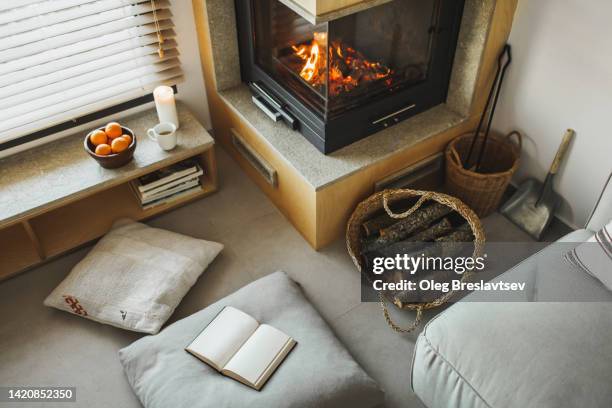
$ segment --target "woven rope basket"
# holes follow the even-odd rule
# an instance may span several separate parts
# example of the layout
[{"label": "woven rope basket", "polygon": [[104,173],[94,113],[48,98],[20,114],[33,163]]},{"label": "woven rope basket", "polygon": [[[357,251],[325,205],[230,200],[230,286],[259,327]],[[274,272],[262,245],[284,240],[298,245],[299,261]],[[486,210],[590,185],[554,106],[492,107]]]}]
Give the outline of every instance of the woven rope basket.
[{"label": "woven rope basket", "polygon": [[[382,191],[374,194],[359,204],[354,211],[349,220],[346,233],[346,241],[349,255],[359,271],[371,282],[370,278],[364,271],[362,252],[362,224],[381,212],[382,208],[391,218],[400,220],[409,216],[428,200],[432,200],[449,207],[464,218],[469,225],[474,236],[474,246],[473,257],[475,258],[481,255],[485,240],[485,235],[479,218],[470,208],[459,199],[442,193],[404,189]],[[450,291],[433,301],[426,303],[403,303],[396,299],[388,299],[399,308],[417,311],[415,320],[409,327],[403,328],[393,322],[387,308],[384,294],[379,292],[380,302],[384,316],[388,324],[394,331],[403,333],[413,331],[420,323],[423,311],[429,309],[437,307],[445,303],[454,293]],[[419,197],[413,207],[402,213],[394,213],[389,207],[396,201]],[[461,277],[462,282],[468,279],[471,274],[468,270]]]},{"label": "woven rope basket", "polygon": [[[448,192],[462,200],[474,210],[480,217],[484,217],[494,212],[498,207],[505,191],[518,167],[522,143],[522,137],[519,132],[514,131],[503,137],[490,133],[483,157],[482,169],[479,173],[462,167],[468,154],[474,133],[463,134],[450,142],[445,151],[446,163],[446,181]],[[484,136],[480,135],[474,147],[474,152],[479,152]],[[513,135],[517,137],[518,143],[512,143],[508,140]]]}]

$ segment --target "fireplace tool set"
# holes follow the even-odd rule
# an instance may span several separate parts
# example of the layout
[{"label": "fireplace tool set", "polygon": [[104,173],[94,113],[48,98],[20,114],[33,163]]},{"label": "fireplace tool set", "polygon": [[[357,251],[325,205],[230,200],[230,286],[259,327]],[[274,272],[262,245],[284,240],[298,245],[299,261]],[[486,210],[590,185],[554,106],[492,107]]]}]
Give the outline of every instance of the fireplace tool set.
[{"label": "fireplace tool set", "polygon": [[[473,137],[467,156],[463,165],[465,169],[471,169],[476,172],[480,172],[484,153],[486,149],[488,139],[495,111],[499,97],[503,81],[508,68],[512,61],[511,52],[511,46],[507,43],[498,58],[498,65],[494,81],[490,90],[486,104]],[[481,146],[475,165],[471,167],[471,160],[478,137],[479,138],[485,117],[490,110]],[[505,56],[507,61],[503,62]],[[492,101],[492,105],[489,111],[489,108]]]},{"label": "fireplace tool set", "polygon": [[[506,44],[498,58],[498,65],[493,83],[488,96],[486,104],[475,132],[462,135],[450,142],[445,152],[446,160],[446,178],[448,191],[465,202],[481,217],[491,214],[497,209],[504,193],[513,175],[517,171],[522,142],[522,135],[514,130],[503,138],[491,133],[491,125],[499,98],[504,78],[512,59],[510,45]],[[518,143],[509,143],[511,136],[516,136]]]}]

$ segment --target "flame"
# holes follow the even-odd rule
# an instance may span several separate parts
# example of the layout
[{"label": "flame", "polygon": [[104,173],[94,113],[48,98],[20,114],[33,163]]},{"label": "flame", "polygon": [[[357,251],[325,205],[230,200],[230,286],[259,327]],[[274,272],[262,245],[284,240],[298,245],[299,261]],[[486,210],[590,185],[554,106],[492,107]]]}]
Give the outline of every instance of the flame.
[{"label": "flame", "polygon": [[299,73],[302,78],[313,86],[325,85],[327,78],[327,57],[329,61],[329,94],[335,96],[343,92],[349,92],[362,84],[386,78],[386,83],[389,87],[392,82],[391,76],[393,71],[380,63],[368,60],[362,53],[338,41],[332,42],[328,48],[328,58],[322,50],[327,42],[327,33],[314,32],[314,38],[310,43],[292,47],[295,56],[304,61]]},{"label": "flame", "polygon": [[318,63],[320,59],[320,53],[318,44],[315,42],[313,42],[308,56],[308,51],[306,46],[302,46],[299,50],[296,50],[296,54],[303,59],[307,60],[306,61],[300,72],[300,76],[309,82],[313,80],[313,78],[318,72]]},{"label": "flame", "polygon": [[296,55],[305,61],[299,75],[308,82],[311,83],[318,83],[322,81],[324,82],[325,68],[325,59],[321,50],[327,42],[327,33],[314,32],[314,38],[310,45],[292,46],[292,47]]}]

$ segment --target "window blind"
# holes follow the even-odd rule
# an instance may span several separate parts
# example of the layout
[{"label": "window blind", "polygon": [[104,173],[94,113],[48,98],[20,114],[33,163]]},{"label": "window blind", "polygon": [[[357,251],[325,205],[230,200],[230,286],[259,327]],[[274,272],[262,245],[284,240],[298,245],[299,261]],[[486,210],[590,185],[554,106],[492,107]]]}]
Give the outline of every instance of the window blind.
[{"label": "window blind", "polygon": [[0,2],[0,143],[148,94],[158,85],[174,85],[183,80],[169,0],[12,0]]}]

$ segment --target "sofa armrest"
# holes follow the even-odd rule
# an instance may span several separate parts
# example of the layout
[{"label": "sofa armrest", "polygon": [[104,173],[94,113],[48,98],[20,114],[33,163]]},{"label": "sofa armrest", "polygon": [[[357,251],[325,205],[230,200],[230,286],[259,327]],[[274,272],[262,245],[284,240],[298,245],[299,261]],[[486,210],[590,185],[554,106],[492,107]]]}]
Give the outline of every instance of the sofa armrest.
[{"label": "sofa armrest", "polygon": [[587,222],[586,228],[592,231],[598,231],[612,219],[612,173],[611,173],[597,202]]}]

